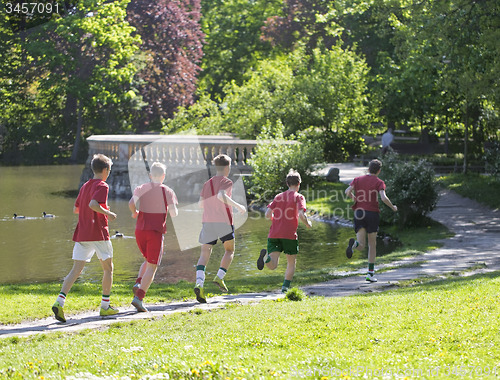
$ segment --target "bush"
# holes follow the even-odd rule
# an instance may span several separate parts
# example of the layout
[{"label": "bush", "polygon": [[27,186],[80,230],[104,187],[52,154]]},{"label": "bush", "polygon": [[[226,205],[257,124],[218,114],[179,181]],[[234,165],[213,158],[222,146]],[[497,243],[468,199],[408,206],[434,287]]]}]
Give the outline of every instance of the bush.
[{"label": "bush", "polygon": [[393,153],[387,155],[383,160],[383,167],[380,177],[386,184],[386,192],[391,201],[399,208],[396,214],[386,206],[381,207],[381,220],[386,223],[397,223],[402,227],[419,224],[424,218],[435,206],[438,198],[437,185],[435,177],[435,173],[427,161],[423,160],[416,162],[402,162],[397,154]]},{"label": "bush", "polygon": [[286,299],[290,301],[302,301],[305,296],[304,292],[301,290],[295,287],[290,289],[289,289],[286,294]]},{"label": "bush", "polygon": [[486,162],[486,171],[496,178],[500,179],[500,142],[498,141],[491,144],[491,146],[486,149],[484,158]]},{"label": "bush", "polygon": [[321,145],[316,141],[305,141],[299,142],[295,141],[290,138],[287,139],[283,137],[283,127],[279,122],[275,131],[271,133],[268,128],[264,128],[264,130],[258,138],[258,144],[254,154],[248,162],[253,169],[253,174],[249,181],[249,193],[255,197],[259,203],[271,201],[275,195],[287,189],[285,181],[289,170],[293,168],[300,173],[302,180],[302,186],[309,185],[313,183],[317,178],[312,175],[313,170],[318,169],[317,164],[322,162],[322,158],[323,154]]}]

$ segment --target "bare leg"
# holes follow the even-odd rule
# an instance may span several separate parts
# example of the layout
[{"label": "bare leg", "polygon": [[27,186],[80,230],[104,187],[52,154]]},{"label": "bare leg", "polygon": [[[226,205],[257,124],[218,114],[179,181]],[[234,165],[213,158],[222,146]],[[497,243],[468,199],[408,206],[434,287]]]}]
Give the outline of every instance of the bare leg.
[{"label": "bare leg", "polygon": [[285,280],[293,281],[292,280],[295,272],[296,266],[296,256],[298,255],[287,255],[289,254],[286,255],[287,259],[287,268],[285,274]]},{"label": "bare leg", "polygon": [[227,270],[231,264],[234,257],[235,243],[235,239],[231,239],[233,240],[226,241],[223,243],[225,251],[225,253],[222,259],[221,260],[220,267],[221,267]]},{"label": "bare leg", "polygon": [[376,242],[377,232],[373,232],[375,233],[368,233],[368,262],[373,264],[374,262],[375,264],[376,254]]},{"label": "bare leg", "polygon": [[201,247],[201,254],[199,259],[197,265],[202,265],[206,266],[210,258],[212,250],[212,245],[208,244],[203,244]]},{"label": "bare leg", "polygon": [[101,265],[103,269],[102,286],[102,294],[107,295],[111,294],[111,290],[113,279],[113,267],[112,258],[111,258],[104,260],[100,260]]},{"label": "bare leg", "polygon": [[270,270],[274,270],[277,268],[279,261],[280,253],[282,252],[273,252],[268,254],[272,258],[270,259],[272,260],[265,264]]},{"label": "bare leg", "polygon": [[144,277],[145,271],[146,271],[147,261],[145,260],[141,265],[137,278],[140,278]]},{"label": "bare leg", "polygon": [[144,272],[142,276],[142,281],[140,287],[145,293],[147,292],[154,278],[157,269],[157,265],[145,261],[145,265],[143,264],[144,268],[145,266]]},{"label": "bare leg", "polygon": [[364,228],[360,228],[356,234],[356,239],[359,244],[355,249],[359,250],[360,251],[364,250],[366,245],[366,229]]},{"label": "bare leg", "polygon": [[85,261],[78,260],[74,260],[74,262],[73,266],[71,270],[65,278],[62,287],[61,292],[65,294],[68,294],[71,288],[76,280],[80,275],[86,263]]}]

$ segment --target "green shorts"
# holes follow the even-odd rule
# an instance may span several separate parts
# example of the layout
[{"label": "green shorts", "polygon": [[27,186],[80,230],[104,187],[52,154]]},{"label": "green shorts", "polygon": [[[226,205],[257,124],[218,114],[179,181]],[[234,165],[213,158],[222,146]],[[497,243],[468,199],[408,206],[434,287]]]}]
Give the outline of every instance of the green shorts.
[{"label": "green shorts", "polygon": [[294,239],[286,239],[272,238],[268,238],[267,249],[268,253],[275,252],[284,252],[285,254],[294,255],[298,254],[299,249],[298,246],[298,240]]}]

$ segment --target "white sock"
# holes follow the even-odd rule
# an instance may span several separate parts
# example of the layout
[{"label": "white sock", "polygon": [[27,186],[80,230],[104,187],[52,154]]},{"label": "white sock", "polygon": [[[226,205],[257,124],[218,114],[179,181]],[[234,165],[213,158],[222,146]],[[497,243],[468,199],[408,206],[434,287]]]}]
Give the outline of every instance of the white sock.
[{"label": "white sock", "polygon": [[59,295],[56,300],[56,302],[58,302],[61,307],[64,307],[65,299],[66,297],[64,295],[60,294]]},{"label": "white sock", "polygon": [[108,309],[110,305],[110,299],[108,295],[108,297],[104,297],[104,295],[101,301],[101,308],[106,309]]},{"label": "white sock", "polygon": [[205,271],[203,270],[197,270],[196,273],[196,285],[201,285],[199,286],[203,287],[205,279]]},{"label": "white sock", "polygon": [[217,273],[217,276],[221,279],[223,279],[226,274],[226,271],[222,270],[224,269],[219,269]]}]

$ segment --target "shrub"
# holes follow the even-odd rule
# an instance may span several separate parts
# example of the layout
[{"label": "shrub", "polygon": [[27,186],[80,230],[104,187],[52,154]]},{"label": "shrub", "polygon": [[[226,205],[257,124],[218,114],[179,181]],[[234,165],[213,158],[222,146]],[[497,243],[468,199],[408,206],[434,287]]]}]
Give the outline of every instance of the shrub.
[{"label": "shrub", "polygon": [[491,146],[486,149],[484,158],[486,162],[486,171],[496,178],[500,179],[500,142],[498,141],[491,144]]},{"label": "shrub", "polygon": [[248,185],[250,194],[256,197],[258,202],[267,202],[273,199],[275,195],[287,189],[285,181],[289,170],[293,168],[300,173],[302,180],[302,186],[311,184],[317,179],[311,173],[318,168],[317,164],[322,162],[322,146],[316,141],[305,141],[299,142],[292,139],[283,137],[283,126],[278,122],[275,131],[271,132],[268,127],[258,136],[258,143],[254,153],[249,163],[253,170],[253,174],[249,181]]},{"label": "shrub", "polygon": [[295,287],[290,289],[289,289],[286,294],[286,299],[290,301],[302,301],[305,296],[304,292],[301,290]]},{"label": "shrub", "polygon": [[425,160],[421,160],[417,162],[407,162],[401,161],[398,155],[393,153],[386,156],[383,160],[383,166],[380,178],[386,182],[386,193],[391,200],[398,208],[398,212],[395,213],[387,207],[381,206],[381,218],[384,223],[398,223],[401,227],[418,224],[423,221],[426,214],[432,210],[435,206],[438,198],[437,185],[435,177],[435,172]]}]

